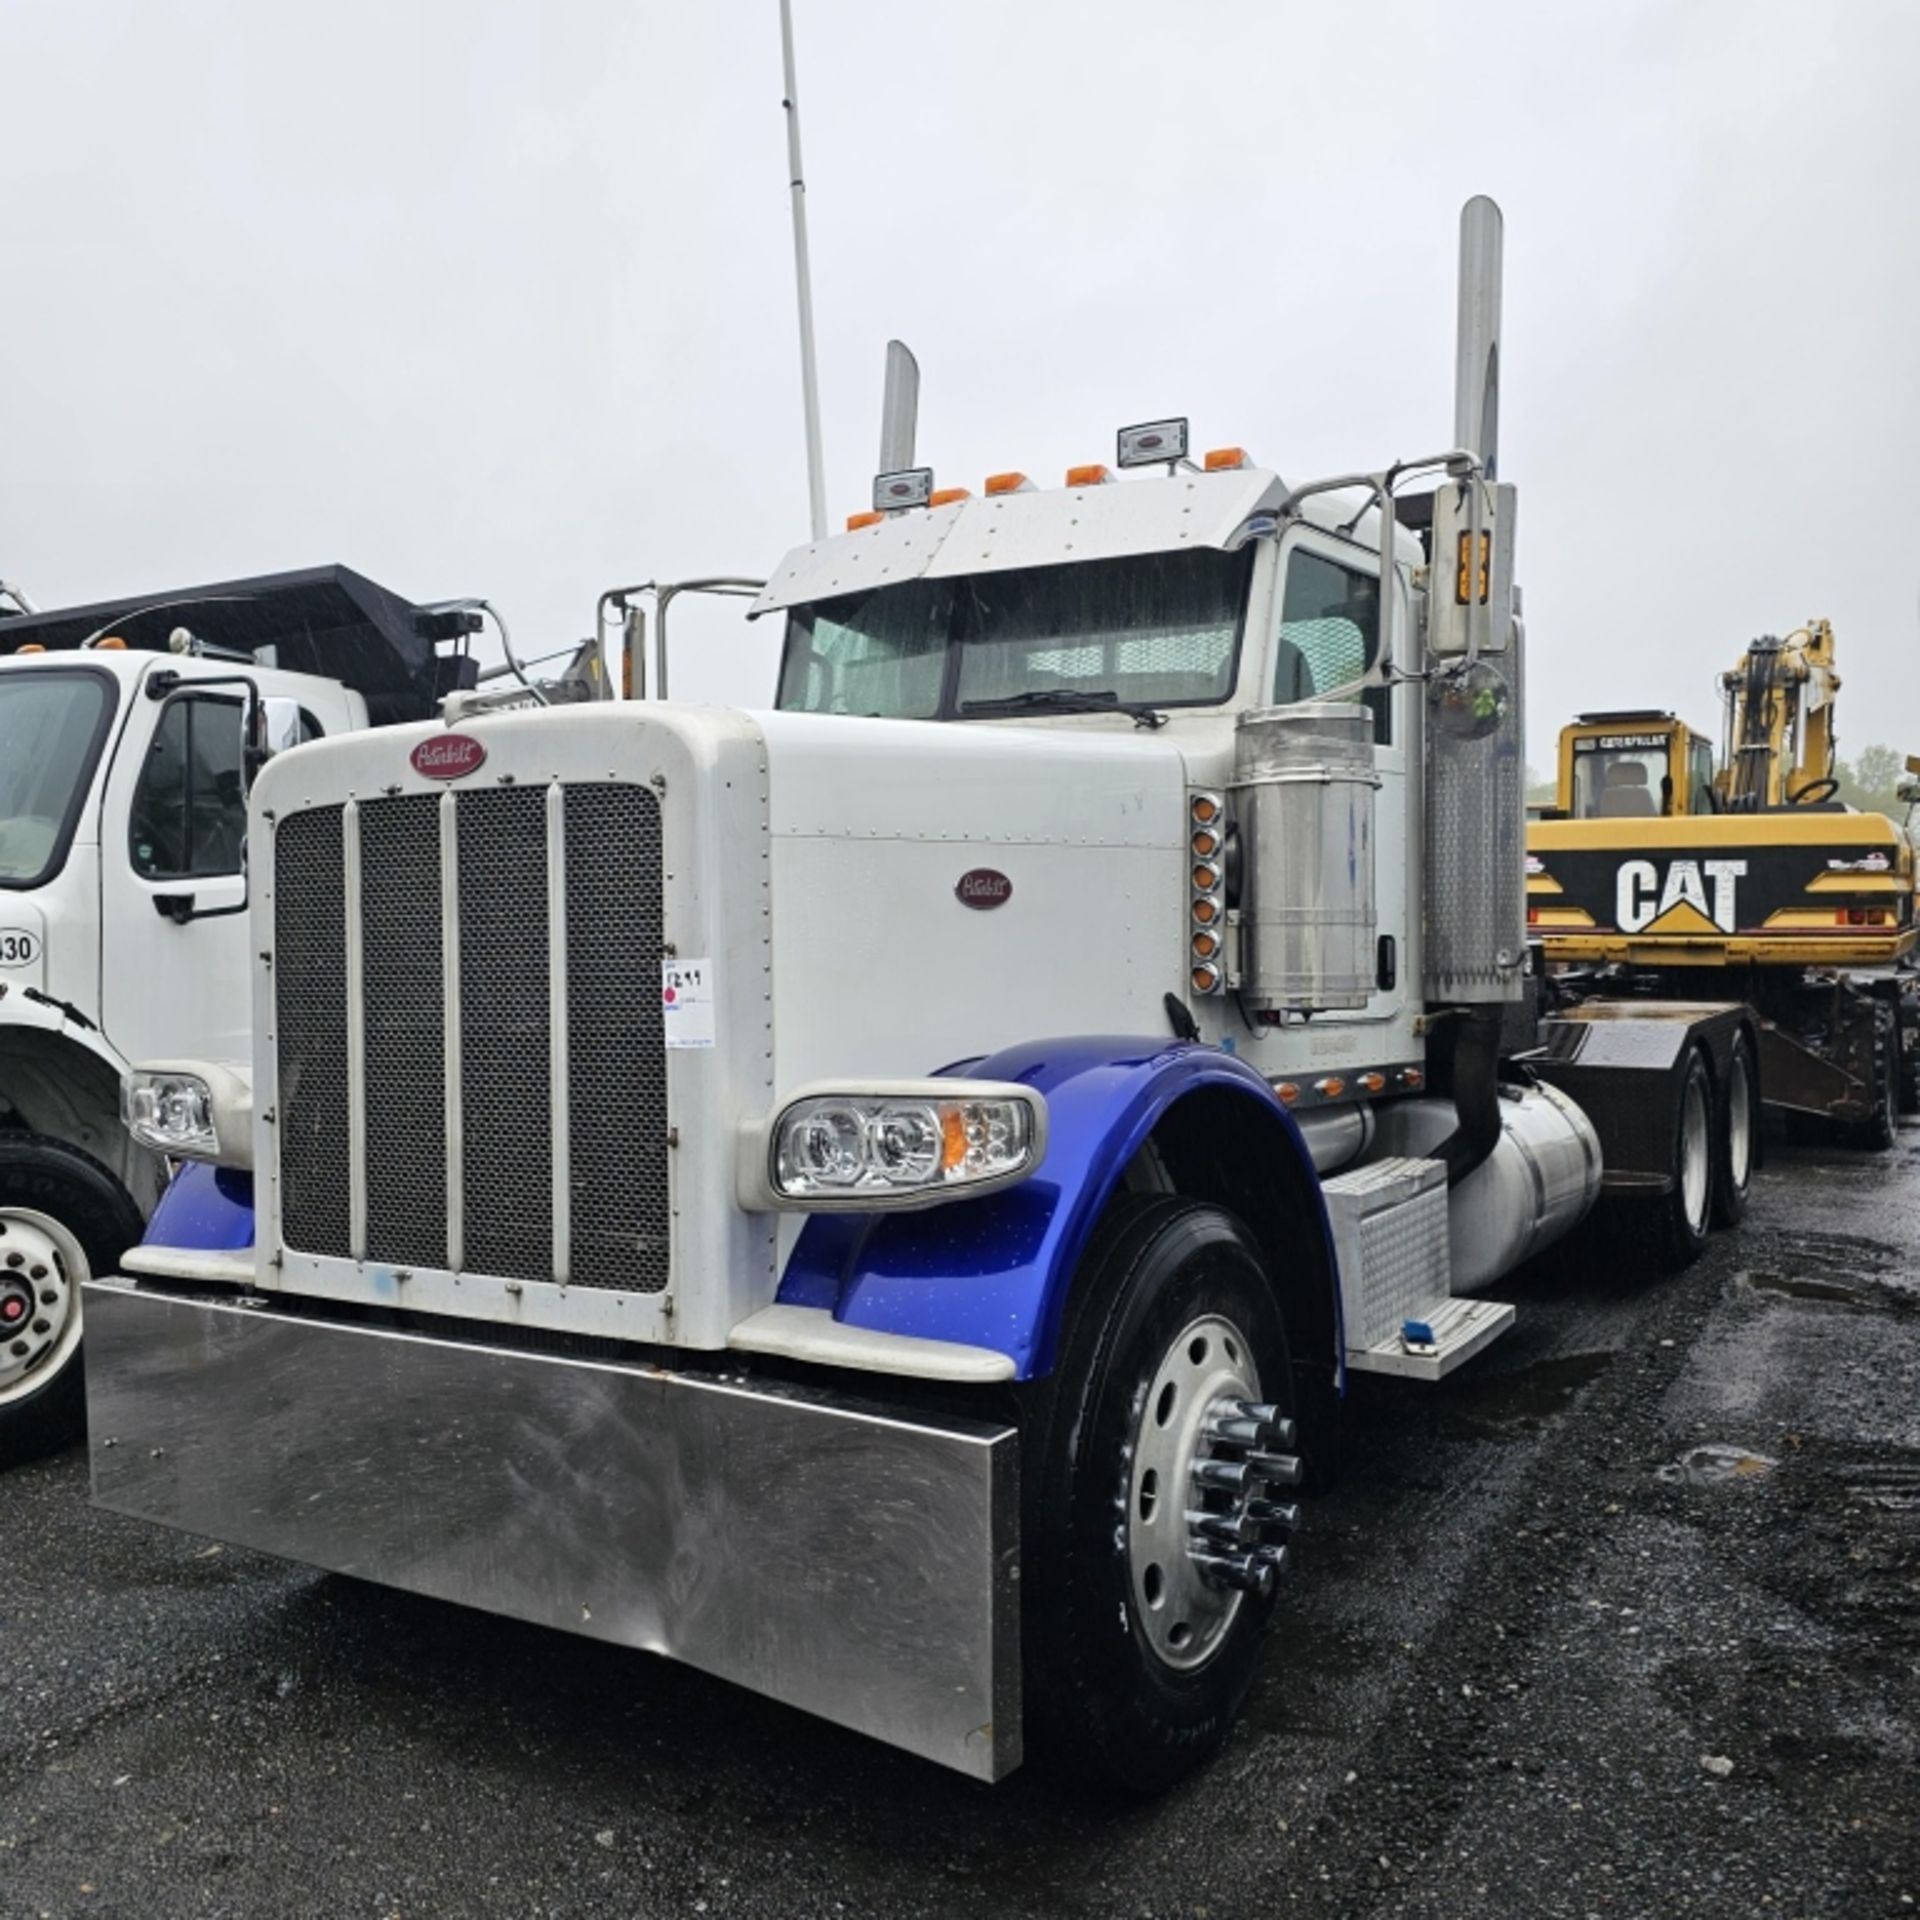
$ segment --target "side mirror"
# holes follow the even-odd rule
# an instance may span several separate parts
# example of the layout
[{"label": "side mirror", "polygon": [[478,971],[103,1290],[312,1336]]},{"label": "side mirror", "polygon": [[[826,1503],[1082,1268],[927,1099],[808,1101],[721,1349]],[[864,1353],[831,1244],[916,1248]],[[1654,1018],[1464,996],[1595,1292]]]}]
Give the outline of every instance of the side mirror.
[{"label": "side mirror", "polygon": [[297,700],[281,696],[264,696],[253,702],[250,719],[249,760],[255,769],[269,759],[300,743],[302,732],[301,710]]}]

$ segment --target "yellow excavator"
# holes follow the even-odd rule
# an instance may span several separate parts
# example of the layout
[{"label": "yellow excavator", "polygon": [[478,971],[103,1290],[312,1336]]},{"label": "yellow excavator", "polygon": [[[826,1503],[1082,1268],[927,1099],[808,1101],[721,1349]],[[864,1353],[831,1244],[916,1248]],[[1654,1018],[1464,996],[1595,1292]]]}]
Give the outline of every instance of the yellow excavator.
[{"label": "yellow excavator", "polygon": [[1761,1078],[1765,1101],[1797,1123],[1837,1123],[1854,1145],[1891,1146],[1898,1112],[1920,1111],[1920,927],[1915,918],[1915,852],[1907,831],[1884,814],[1859,810],[1838,800],[1834,719],[1839,684],[1831,623],[1821,618],[1784,637],[1760,636],[1721,680],[1725,716],[1718,760],[1709,739],[1669,713],[1643,710],[1582,715],[1561,733],[1556,803],[1528,824],[1528,925],[1560,987],[1577,993],[1585,980],[1670,1000],[1745,998],[1762,1016]]}]

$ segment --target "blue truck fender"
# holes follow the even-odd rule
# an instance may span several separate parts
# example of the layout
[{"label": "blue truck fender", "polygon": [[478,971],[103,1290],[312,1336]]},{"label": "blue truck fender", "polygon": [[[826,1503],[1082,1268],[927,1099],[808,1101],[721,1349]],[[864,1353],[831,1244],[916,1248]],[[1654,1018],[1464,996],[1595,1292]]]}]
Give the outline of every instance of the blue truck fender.
[{"label": "blue truck fender", "polygon": [[1231,1120],[1235,1148],[1265,1155],[1276,1193],[1293,1173],[1293,1195],[1311,1194],[1310,1210],[1292,1204],[1288,1231],[1306,1236],[1332,1337],[1334,1371],[1340,1373],[1339,1301],[1332,1246],[1312,1160],[1296,1124],[1263,1077],[1240,1059],[1216,1048],[1155,1038],[1076,1037],[1024,1043],[946,1070],[959,1076],[1030,1085],[1047,1096],[1050,1133],[1044,1162],[1025,1182],[989,1195],[920,1211],[819,1214],[805,1222],[777,1293],[781,1304],[826,1309],[848,1326],[959,1343],[1006,1353],[1021,1380],[1050,1372],[1066,1299],[1087,1242],[1134,1156],[1177,1107],[1204,1097],[1217,1117]]}]

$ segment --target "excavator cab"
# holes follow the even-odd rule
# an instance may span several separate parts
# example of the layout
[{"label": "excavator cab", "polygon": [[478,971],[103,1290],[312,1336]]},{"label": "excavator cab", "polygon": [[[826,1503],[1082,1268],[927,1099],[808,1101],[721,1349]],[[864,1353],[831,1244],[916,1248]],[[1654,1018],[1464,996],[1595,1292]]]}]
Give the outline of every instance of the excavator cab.
[{"label": "excavator cab", "polygon": [[1579,820],[1657,818],[1713,811],[1713,751],[1711,742],[1668,712],[1631,711],[1580,715],[1560,736],[1557,805],[1550,817]]}]

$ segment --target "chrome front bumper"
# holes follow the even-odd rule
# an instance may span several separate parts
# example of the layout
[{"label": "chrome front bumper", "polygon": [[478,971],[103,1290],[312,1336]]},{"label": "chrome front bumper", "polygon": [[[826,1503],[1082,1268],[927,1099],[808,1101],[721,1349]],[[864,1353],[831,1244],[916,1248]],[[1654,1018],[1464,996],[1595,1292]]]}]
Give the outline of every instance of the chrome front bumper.
[{"label": "chrome front bumper", "polygon": [[107,1509],[403,1589],[665,1655],[982,1779],[999,1779],[1021,1759],[1017,1440],[1012,1428],[894,1411],[795,1386],[681,1374],[653,1366],[505,1350],[331,1322],[109,1278],[85,1286],[93,1499]]}]

